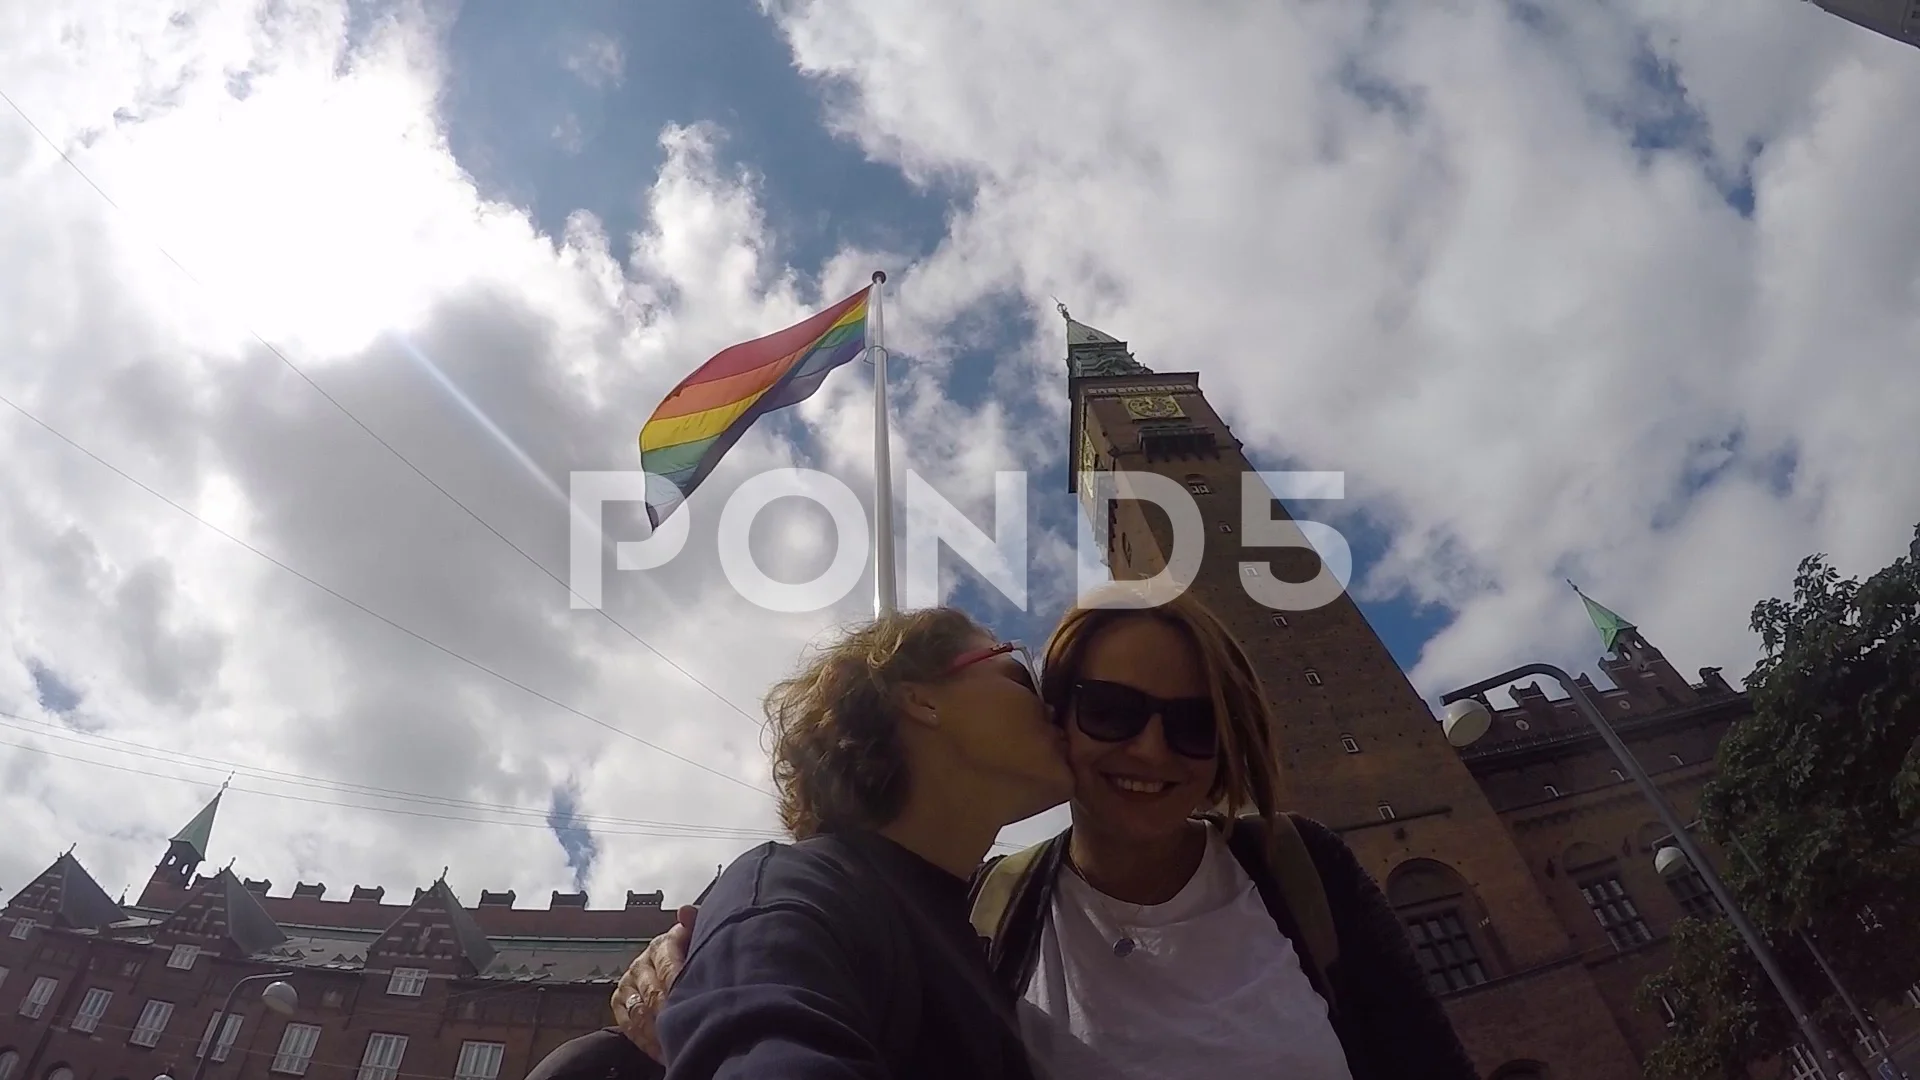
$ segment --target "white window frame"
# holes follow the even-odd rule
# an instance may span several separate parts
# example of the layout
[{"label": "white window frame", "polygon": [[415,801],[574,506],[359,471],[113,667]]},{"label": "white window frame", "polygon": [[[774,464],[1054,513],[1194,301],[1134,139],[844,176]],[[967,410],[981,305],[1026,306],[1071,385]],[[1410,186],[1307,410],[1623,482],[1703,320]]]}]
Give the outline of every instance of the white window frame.
[{"label": "white window frame", "polygon": [[1907,1003],[1916,1009],[1920,1009],[1920,981],[1917,981],[1906,989],[1904,996]]},{"label": "white window frame", "polygon": [[396,1080],[403,1060],[409,1037],[401,1034],[376,1032],[369,1035],[356,1080]]},{"label": "white window frame", "polygon": [[1346,753],[1353,754],[1357,754],[1361,752],[1361,748],[1355,737],[1350,734],[1343,734],[1340,738],[1341,743]]},{"label": "white window frame", "polygon": [[0,1051],[0,1080],[10,1080],[18,1068],[21,1058],[18,1052],[10,1048],[4,1051]]},{"label": "white window frame", "polygon": [[10,938],[18,940],[26,940],[37,925],[33,919],[17,917],[10,932]]},{"label": "white window frame", "polygon": [[499,1042],[467,1041],[462,1043],[454,1080],[497,1080],[504,1061],[505,1044]]},{"label": "white window frame", "polygon": [[392,970],[387,991],[389,995],[413,997],[422,997],[430,972],[426,968],[396,967]]},{"label": "white window frame", "polygon": [[42,976],[37,978],[27,994],[22,1000],[18,1010],[19,1015],[32,1019],[39,1019],[51,1002],[58,985],[58,980],[48,976]]},{"label": "white window frame", "polygon": [[145,1004],[139,1019],[129,1039],[130,1044],[148,1047],[157,1045],[169,1022],[174,1008],[173,1003],[151,998]]},{"label": "white window frame", "polygon": [[167,968],[178,970],[191,970],[197,961],[200,950],[199,946],[191,944],[178,944],[173,947],[166,963]]},{"label": "white window frame", "polygon": [[213,1049],[212,1061],[224,1063],[235,1044],[245,1017],[239,1014],[224,1015],[218,1012],[212,1015],[195,1052],[195,1058],[206,1057],[209,1043],[214,1040],[216,1027],[221,1027],[218,1040]]},{"label": "white window frame", "polygon": [[1549,798],[1559,799],[1562,794],[1555,784],[1547,784],[1543,786]]},{"label": "white window frame", "polygon": [[111,1002],[113,995],[111,991],[96,987],[88,990],[70,1025],[71,1030],[86,1033],[94,1033]]},{"label": "white window frame", "polygon": [[1191,494],[1203,495],[1212,493],[1210,486],[1206,481],[1187,481],[1187,488]]},{"label": "white window frame", "polygon": [[[0,966],[0,986],[4,986],[10,971],[6,966]],[[5,1080],[5,1077],[0,1077],[0,1080]]]},{"label": "white window frame", "polygon": [[1313,686],[1324,686],[1324,681],[1316,669],[1310,669],[1305,670],[1304,676],[1307,683]]},{"label": "white window frame", "polygon": [[270,1066],[272,1072],[301,1076],[305,1074],[316,1051],[321,1028],[318,1024],[289,1023],[285,1028],[277,1051]]},{"label": "white window frame", "polygon": [[1377,810],[1382,820],[1391,821],[1396,820],[1395,812],[1390,804],[1385,802],[1382,802],[1377,805]]},{"label": "white window frame", "polygon": [[1290,625],[1285,615],[1280,613],[1273,613],[1270,617],[1271,621],[1276,627],[1285,628]]}]

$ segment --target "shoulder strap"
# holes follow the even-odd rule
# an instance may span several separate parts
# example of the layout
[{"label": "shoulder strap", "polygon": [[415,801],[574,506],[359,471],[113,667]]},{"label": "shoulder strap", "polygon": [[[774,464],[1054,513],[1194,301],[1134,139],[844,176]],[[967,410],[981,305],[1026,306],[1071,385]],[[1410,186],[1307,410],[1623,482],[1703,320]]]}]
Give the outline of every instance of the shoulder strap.
[{"label": "shoulder strap", "polygon": [[1256,814],[1231,819],[1211,814],[1205,817],[1226,832],[1231,850],[1261,891],[1277,924],[1293,943],[1311,982],[1327,1000],[1330,1010],[1338,1011],[1329,976],[1339,956],[1339,943],[1330,906],[1317,868],[1291,815],[1279,814],[1272,829]]},{"label": "shoulder strap", "polygon": [[1043,841],[1009,856],[997,857],[984,867],[977,877],[972,890],[971,920],[978,935],[987,938],[997,938],[1010,910],[1015,893],[1028,876],[1047,845]]}]

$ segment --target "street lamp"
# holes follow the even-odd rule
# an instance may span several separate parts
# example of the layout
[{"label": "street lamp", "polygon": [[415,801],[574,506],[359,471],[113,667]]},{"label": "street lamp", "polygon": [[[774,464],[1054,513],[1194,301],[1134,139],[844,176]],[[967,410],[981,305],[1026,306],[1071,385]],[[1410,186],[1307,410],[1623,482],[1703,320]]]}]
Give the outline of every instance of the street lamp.
[{"label": "street lamp", "polygon": [[1441,696],[1441,702],[1446,708],[1441,721],[1449,743],[1461,748],[1483,737],[1491,726],[1491,711],[1475,696],[1530,675],[1550,677],[1563,687],[1583,717],[1593,726],[1674,837],[1685,857],[1693,863],[1792,1013],[1826,1080],[1837,1080],[1838,1059],[1778,965],[1773,954],[1681,824],[1677,815],[1594,703],[1574,679],[1555,666],[1532,663]]},{"label": "street lamp", "polygon": [[[282,980],[293,977],[291,972],[269,972],[244,977],[236,981],[230,989],[219,1013],[220,1023],[210,1031],[204,1052],[200,1054],[192,1075],[192,1080],[201,1080],[207,1063],[217,1048],[220,1034],[231,1011],[234,999],[242,985],[263,980],[275,980],[262,991],[261,1002],[271,1010],[282,1015],[292,1015],[298,1010],[298,996],[293,986]],[[155,1080],[172,1080],[164,1075]]]}]

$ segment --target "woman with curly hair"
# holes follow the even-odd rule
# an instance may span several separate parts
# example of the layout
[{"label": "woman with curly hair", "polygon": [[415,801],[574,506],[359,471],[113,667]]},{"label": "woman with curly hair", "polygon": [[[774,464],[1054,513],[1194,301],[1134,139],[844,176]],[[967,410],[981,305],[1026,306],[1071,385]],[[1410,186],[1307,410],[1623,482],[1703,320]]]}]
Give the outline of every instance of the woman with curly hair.
[{"label": "woman with curly hair", "polygon": [[669,1077],[906,1077],[1029,1078],[1012,999],[992,981],[968,914],[969,878],[1003,827],[1061,804],[1071,792],[1062,733],[1051,723],[1029,661],[1018,645],[1000,643],[962,612],[937,608],[887,616],[846,633],[772,690],[767,700],[780,816],[795,842],[763,844],[740,857],[718,878],[704,903],[675,990],[657,1019]]}]

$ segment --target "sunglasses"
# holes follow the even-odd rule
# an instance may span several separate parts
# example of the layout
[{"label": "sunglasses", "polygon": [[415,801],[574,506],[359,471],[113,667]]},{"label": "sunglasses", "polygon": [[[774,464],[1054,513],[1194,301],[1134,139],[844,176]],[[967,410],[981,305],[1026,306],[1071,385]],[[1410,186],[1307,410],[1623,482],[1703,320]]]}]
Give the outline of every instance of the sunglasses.
[{"label": "sunglasses", "polygon": [[1197,759],[1212,759],[1218,751],[1218,736],[1213,703],[1210,698],[1161,699],[1123,684],[1097,680],[1083,680],[1073,685],[1072,708],[1078,728],[1089,737],[1102,742],[1126,742],[1140,735],[1154,716],[1160,716],[1163,734],[1169,748],[1182,756]]},{"label": "sunglasses", "polygon": [[1039,683],[1034,662],[1029,650],[1019,642],[1006,642],[994,646],[969,651],[960,655],[948,667],[945,674],[953,675],[974,664],[979,663],[1004,655],[1012,656],[1018,663],[1012,675],[1013,679],[1035,694],[1039,694]]}]

